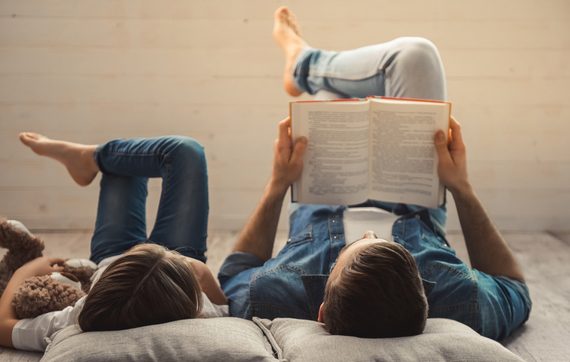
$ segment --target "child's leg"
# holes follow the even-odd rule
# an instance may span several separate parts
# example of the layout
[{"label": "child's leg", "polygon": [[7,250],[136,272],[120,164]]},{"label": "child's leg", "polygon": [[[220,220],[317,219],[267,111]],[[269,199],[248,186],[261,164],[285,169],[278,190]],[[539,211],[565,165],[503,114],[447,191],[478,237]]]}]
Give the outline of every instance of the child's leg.
[{"label": "child's leg", "polygon": [[[51,139],[35,133],[25,132],[20,135],[20,140],[37,154],[57,160],[65,166],[73,179],[79,184],[83,186],[90,184],[102,166],[104,171],[102,176],[95,230],[91,242],[91,259],[97,263],[104,258],[122,253],[137,243],[146,240],[145,210],[147,177],[131,177],[131,171],[125,161],[118,169],[108,169],[110,165],[117,162],[117,158],[128,159],[128,155],[118,155],[110,156],[104,152],[109,148],[108,144],[101,146],[87,145],[64,141]],[[116,141],[127,145],[129,141]]]},{"label": "child's leg", "polygon": [[38,155],[45,156],[57,160],[65,166],[73,180],[78,184],[82,186],[86,186],[90,184],[100,170],[93,158],[93,154],[97,146],[95,145],[88,145],[58,140],[54,140],[39,134],[31,132],[22,132],[19,136],[21,142],[27,146]]},{"label": "child's leg", "polygon": [[141,177],[120,176],[104,172],[101,179],[98,207],[94,233],[91,242],[91,254],[90,259],[97,263],[105,258],[123,253],[135,245],[146,240],[146,226],[145,209],[147,193],[147,178]]},{"label": "child's leg", "polygon": [[[156,222],[149,240],[191,257],[205,261],[208,208],[207,167],[203,149],[195,140],[185,137],[161,137],[148,139],[118,140],[109,142],[98,149],[96,155],[99,166],[104,173],[135,178],[162,177],[162,192]],[[124,188],[138,189],[134,193],[146,195],[146,183],[139,180]],[[131,216],[140,220],[133,225],[143,225],[144,212],[138,212],[140,206],[133,206],[135,210]],[[144,204],[140,210],[144,210]]]},{"label": "child's leg", "polygon": [[206,262],[208,213],[209,209],[207,165],[203,148],[199,143],[190,138],[179,138],[166,160],[161,172],[163,181],[161,197],[156,220],[150,239],[184,255]]}]

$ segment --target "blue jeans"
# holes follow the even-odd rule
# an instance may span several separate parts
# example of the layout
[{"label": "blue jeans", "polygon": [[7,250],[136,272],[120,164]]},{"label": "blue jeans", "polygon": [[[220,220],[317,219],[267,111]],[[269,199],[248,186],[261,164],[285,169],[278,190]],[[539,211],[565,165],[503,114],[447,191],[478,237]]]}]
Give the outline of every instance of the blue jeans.
[{"label": "blue jeans", "polygon": [[[114,140],[97,147],[94,157],[102,173],[96,223],[91,243],[91,260],[97,263],[104,258],[120,254],[141,242],[154,242],[185,255],[205,262],[208,212],[208,193],[206,160],[202,146],[191,138],[176,136],[142,139]],[[146,228],[146,203],[148,178],[157,177],[162,178],[162,190],[155,225],[148,239]]]}]

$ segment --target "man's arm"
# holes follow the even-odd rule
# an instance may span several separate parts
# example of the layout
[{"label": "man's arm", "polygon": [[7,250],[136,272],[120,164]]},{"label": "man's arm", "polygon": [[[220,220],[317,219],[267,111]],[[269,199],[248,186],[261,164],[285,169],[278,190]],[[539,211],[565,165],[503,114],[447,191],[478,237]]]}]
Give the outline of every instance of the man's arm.
[{"label": "man's arm", "polygon": [[525,281],[520,267],[507,244],[489,218],[477,196],[470,185],[467,174],[466,150],[463,140],[459,123],[452,116],[450,124],[450,142],[446,143],[443,132],[439,131],[435,137],[435,144],[439,159],[438,171],[440,179],[453,195],[456,205],[468,252],[472,267],[490,275],[505,276],[520,281]]},{"label": "man's arm", "polygon": [[290,185],[300,177],[303,166],[303,157],[308,141],[304,138],[297,139],[294,145],[291,139],[290,131],[291,121],[287,118],[279,123],[279,135],[275,143],[273,167],[272,175],[259,204],[242,231],[233,249],[234,252],[246,252],[254,255],[263,261],[270,259],[272,255],[277,226],[284,197]]},{"label": "man's arm", "polygon": [[63,264],[64,260],[44,257],[40,257],[29,262],[17,269],[8,283],[0,299],[0,345],[7,347],[13,347],[12,338],[12,331],[18,320],[15,315],[12,305],[12,301],[15,293],[19,286],[28,278],[33,276],[50,274],[55,271],[62,271],[64,268],[55,264]]}]

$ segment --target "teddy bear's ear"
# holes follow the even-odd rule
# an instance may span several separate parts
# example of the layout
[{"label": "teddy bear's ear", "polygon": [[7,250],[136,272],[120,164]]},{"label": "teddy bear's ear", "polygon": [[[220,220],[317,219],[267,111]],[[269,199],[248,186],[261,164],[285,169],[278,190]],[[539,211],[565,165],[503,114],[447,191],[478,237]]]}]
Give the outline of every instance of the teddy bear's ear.
[{"label": "teddy bear's ear", "polygon": [[39,238],[31,233],[21,222],[14,220],[0,219],[0,247],[8,249],[14,256],[11,257],[11,263],[21,263],[18,267],[31,260],[41,256],[44,249],[44,242]]},{"label": "teddy bear's ear", "polygon": [[22,285],[16,290],[12,303],[17,319],[33,318],[39,315],[53,311],[61,310],[68,306],[74,305],[79,299],[85,295],[81,290],[66,284],[56,281],[49,275],[27,278]]},{"label": "teddy bear's ear", "polygon": [[7,220],[0,217],[0,247],[8,249],[9,252],[5,254],[0,263],[0,268],[3,272],[0,275],[0,295],[2,294],[13,272],[27,262],[41,256],[44,248],[44,244],[42,240],[31,234],[27,228],[20,222],[13,220]]},{"label": "teddy bear's ear", "polygon": [[93,262],[87,259],[67,259],[64,264],[64,273],[72,274],[78,279],[81,284],[81,287],[86,294],[89,290],[92,282],[91,278],[97,269],[97,265]]},{"label": "teddy bear's ear", "polygon": [[23,233],[33,236],[33,234],[27,228],[24,224],[17,220],[7,220],[6,222],[14,229]]}]

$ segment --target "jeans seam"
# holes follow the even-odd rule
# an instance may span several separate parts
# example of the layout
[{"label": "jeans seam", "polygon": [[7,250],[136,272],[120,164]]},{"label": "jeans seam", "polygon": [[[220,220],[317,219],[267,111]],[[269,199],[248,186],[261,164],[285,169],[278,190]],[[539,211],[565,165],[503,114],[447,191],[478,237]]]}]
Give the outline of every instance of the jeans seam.
[{"label": "jeans seam", "polygon": [[329,71],[321,71],[317,70],[317,67],[311,67],[310,72],[311,76],[321,77],[332,78],[340,80],[355,81],[363,80],[375,77],[382,73],[382,69],[377,69],[373,72],[370,72],[370,74],[351,77],[341,77],[338,73]]}]

